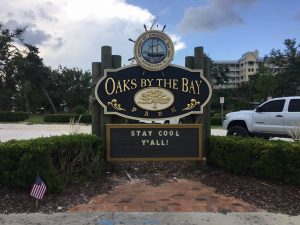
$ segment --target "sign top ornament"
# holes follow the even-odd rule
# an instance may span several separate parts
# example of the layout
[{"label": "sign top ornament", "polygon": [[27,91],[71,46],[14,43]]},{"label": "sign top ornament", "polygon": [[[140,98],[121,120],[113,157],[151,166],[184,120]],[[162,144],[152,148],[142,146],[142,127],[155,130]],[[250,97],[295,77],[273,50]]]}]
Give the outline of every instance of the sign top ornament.
[{"label": "sign top ornament", "polygon": [[134,49],[134,54],[136,62],[143,68],[150,71],[157,71],[162,70],[170,64],[174,57],[174,45],[170,37],[162,31],[156,30],[147,30],[139,36],[135,42]]}]

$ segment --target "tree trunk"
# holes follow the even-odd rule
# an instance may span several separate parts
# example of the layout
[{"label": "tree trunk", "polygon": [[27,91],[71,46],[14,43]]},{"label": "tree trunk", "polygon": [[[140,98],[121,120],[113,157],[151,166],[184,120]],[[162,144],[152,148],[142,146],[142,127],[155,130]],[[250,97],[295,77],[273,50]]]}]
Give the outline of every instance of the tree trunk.
[{"label": "tree trunk", "polygon": [[52,108],[54,113],[57,114],[57,111],[48,93],[46,89],[44,88],[46,87],[41,86],[41,89],[44,94],[49,102]]},{"label": "tree trunk", "polygon": [[23,88],[24,88],[24,94],[26,107],[29,118],[31,114],[30,106],[29,104],[27,92],[29,88],[29,83],[27,82],[25,82],[25,84]]}]

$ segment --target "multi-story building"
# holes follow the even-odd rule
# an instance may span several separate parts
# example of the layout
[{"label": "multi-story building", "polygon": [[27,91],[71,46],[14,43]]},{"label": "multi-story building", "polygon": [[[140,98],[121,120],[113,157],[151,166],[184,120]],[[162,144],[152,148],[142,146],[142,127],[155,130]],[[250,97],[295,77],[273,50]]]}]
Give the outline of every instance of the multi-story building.
[{"label": "multi-story building", "polygon": [[271,64],[266,60],[262,57],[259,57],[259,53],[258,50],[256,50],[252,52],[251,51],[244,53],[240,59],[238,60],[217,60],[213,62],[217,67],[221,65],[227,67],[229,71],[227,75],[229,81],[223,84],[217,84],[216,80],[212,80],[212,84],[214,89],[234,88],[240,86],[243,82],[247,82],[249,81],[249,77],[255,74],[258,70],[259,66],[263,65],[266,67],[271,68],[274,73],[276,73],[277,67]]}]

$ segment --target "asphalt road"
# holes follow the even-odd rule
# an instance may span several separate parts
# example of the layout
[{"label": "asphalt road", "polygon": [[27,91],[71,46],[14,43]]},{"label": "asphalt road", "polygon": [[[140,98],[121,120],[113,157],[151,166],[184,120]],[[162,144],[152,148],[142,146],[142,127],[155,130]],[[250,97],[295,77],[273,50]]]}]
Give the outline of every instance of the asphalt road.
[{"label": "asphalt road", "polygon": [[[21,123],[0,123],[0,141],[4,142],[13,139],[21,140],[22,139],[28,139],[40,137],[47,137],[57,135],[69,134],[75,130],[79,133],[87,133],[87,134],[91,133],[91,125],[79,125],[71,127],[70,125],[64,124],[39,124],[29,125]],[[227,131],[221,129],[212,129],[212,135],[216,135],[225,136]]]}]

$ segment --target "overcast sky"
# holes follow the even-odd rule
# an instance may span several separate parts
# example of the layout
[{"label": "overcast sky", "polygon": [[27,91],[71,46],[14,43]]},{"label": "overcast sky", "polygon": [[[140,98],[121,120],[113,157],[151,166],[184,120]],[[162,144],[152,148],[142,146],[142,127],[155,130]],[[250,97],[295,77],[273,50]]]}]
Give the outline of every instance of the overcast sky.
[{"label": "overcast sky", "polygon": [[163,25],[167,25],[165,32],[170,35],[175,43],[176,52],[173,64],[184,65],[184,56],[193,55],[194,46],[204,46],[205,52],[214,60],[230,60],[240,58],[243,53],[258,49],[261,57],[269,53],[272,48],[282,48],[284,39],[289,38],[296,38],[300,44],[300,1],[296,0],[174,0],[41,0],[0,0],[0,19],[8,28],[22,27],[27,26],[27,31],[24,36],[26,41],[39,47],[42,56],[46,64],[55,68],[59,65],[70,67],[77,67],[87,70],[91,68],[91,62],[100,61],[101,45],[112,45],[113,53],[121,55],[123,64],[128,64],[127,59],[133,57],[133,43],[128,41],[128,38],[136,39],[144,30],[143,23],[149,27],[155,17],[158,17],[158,28],[161,29]]}]

